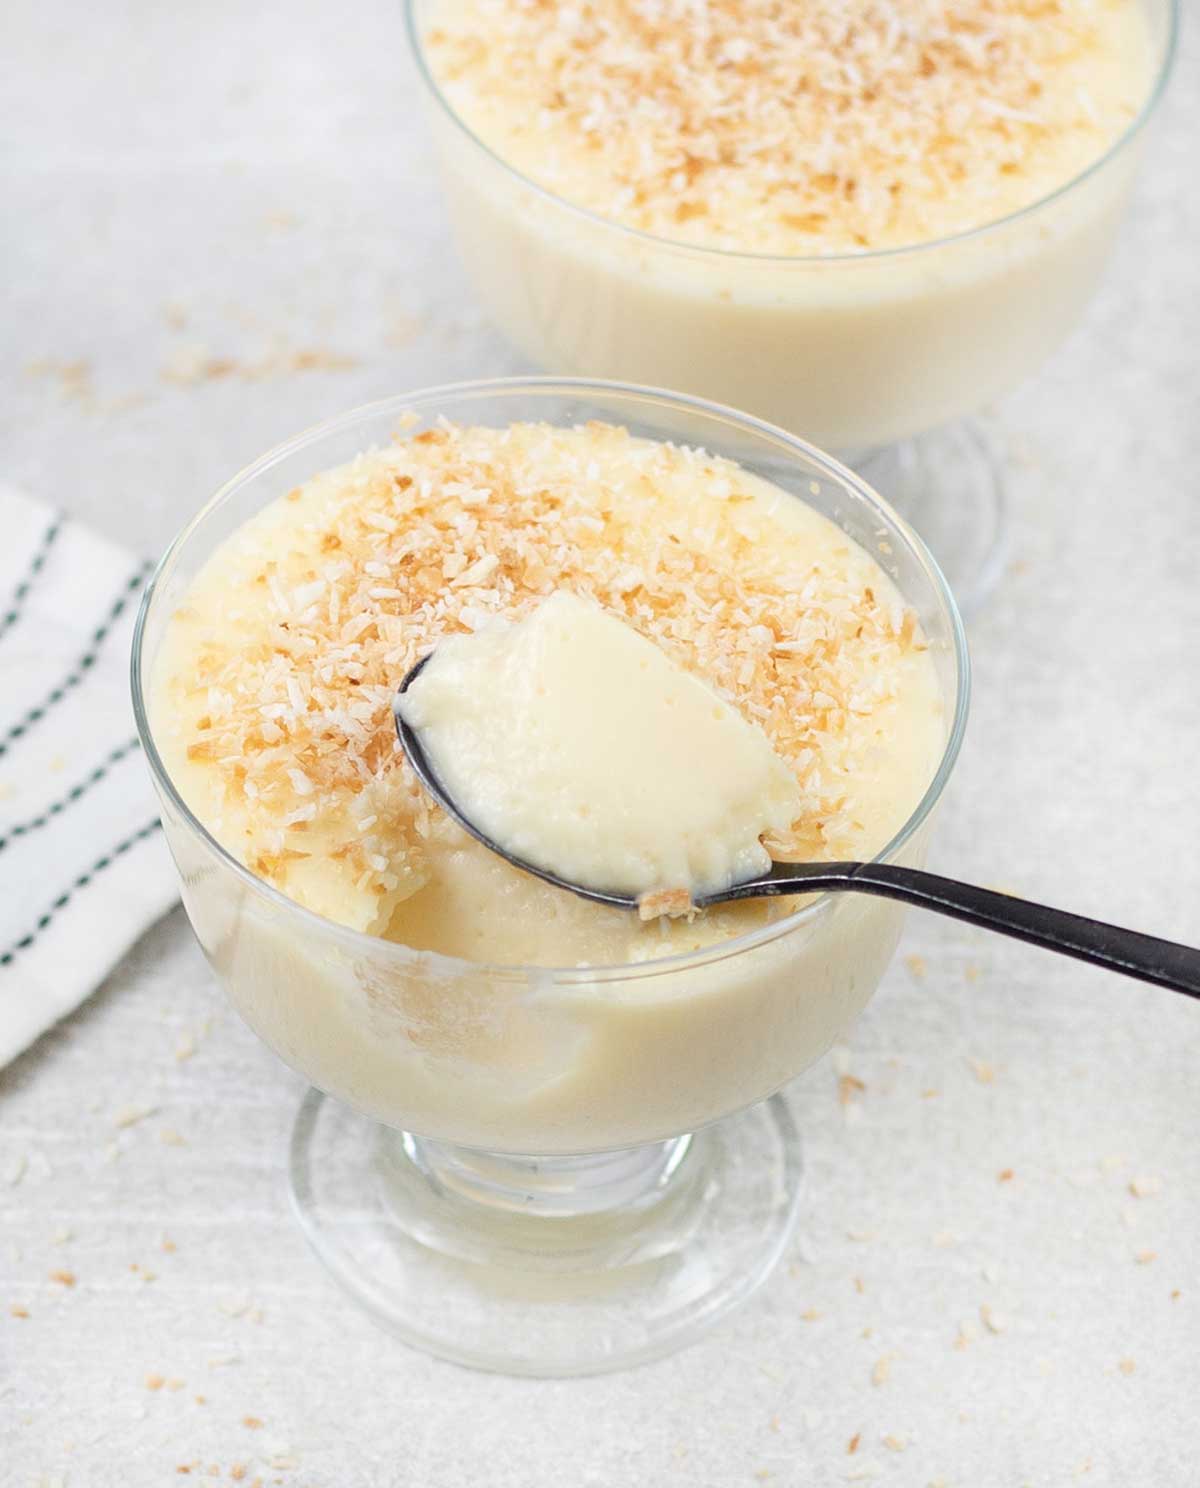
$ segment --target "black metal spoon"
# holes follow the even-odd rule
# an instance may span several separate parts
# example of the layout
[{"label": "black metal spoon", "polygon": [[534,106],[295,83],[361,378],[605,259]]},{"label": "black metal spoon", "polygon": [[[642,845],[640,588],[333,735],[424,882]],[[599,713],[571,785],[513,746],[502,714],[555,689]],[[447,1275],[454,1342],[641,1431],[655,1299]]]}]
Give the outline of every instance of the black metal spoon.
[{"label": "black metal spoon", "polygon": [[[767,873],[692,900],[697,910],[740,899],[825,892],[854,892],[889,898],[930,910],[1200,999],[1200,950],[909,867],[877,862],[774,863]],[[560,888],[600,904],[631,911],[639,909],[637,896],[603,891],[569,881],[515,855],[485,834],[465,815],[440,782],[417,735],[395,711],[398,738],[418,778],[435,801],[470,835],[514,866]],[[404,677],[397,696],[405,692],[427,661],[427,655]]]}]

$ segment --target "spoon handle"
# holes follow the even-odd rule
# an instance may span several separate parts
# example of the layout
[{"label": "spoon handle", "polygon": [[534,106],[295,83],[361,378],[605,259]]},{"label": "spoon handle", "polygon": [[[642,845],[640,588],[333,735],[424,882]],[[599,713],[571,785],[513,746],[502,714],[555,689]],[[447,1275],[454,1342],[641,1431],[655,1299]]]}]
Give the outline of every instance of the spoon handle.
[{"label": "spoon handle", "polygon": [[751,891],[757,894],[852,891],[899,900],[1122,973],[1200,999],[1200,949],[1194,948],[923,871],[893,864],[815,863],[810,865],[780,864]]}]

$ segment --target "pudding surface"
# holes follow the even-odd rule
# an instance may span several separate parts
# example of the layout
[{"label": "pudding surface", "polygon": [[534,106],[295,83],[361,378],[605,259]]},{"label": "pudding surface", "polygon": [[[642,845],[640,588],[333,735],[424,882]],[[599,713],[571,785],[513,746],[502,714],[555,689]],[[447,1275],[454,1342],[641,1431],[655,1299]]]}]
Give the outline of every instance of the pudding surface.
[{"label": "pudding surface", "polygon": [[500,861],[440,813],[418,785],[396,741],[391,704],[400,679],[441,638],[473,632],[499,616],[518,621],[557,590],[579,595],[617,616],[759,728],[792,775],[800,811],[775,850],[800,858],[867,858],[882,849],[918,805],[945,746],[942,692],[915,618],[875,559],[804,502],[725,459],[595,423],[584,426],[435,427],[320,474],[266,506],[216,548],[172,617],[157,658],[150,713],[166,768],[194,813],[229,852],[301,905],[351,928],[478,962],[556,966],[644,961],[719,942],[789,911],[779,903],[726,906],[695,918],[646,924],[542,883]]},{"label": "pudding surface", "polygon": [[660,238],[735,252],[796,256],[863,252],[929,242],[985,225],[1042,199],[1096,162],[1136,117],[1150,88],[1150,30],[1138,0],[869,0],[851,5],[823,0],[781,6],[773,0],[708,0],[700,5],[644,0],[445,0],[433,6],[424,39],[431,68],[452,107],[475,134],[505,162],[552,193],[598,215]]}]

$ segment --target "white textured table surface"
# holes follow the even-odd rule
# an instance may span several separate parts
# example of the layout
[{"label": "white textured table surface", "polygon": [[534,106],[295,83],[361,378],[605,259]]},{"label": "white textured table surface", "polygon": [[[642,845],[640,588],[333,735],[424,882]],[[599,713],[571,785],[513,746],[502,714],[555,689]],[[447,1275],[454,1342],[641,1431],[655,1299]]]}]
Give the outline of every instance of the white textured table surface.
[{"label": "white textured table surface", "polygon": [[[301,1086],[226,1010],[178,911],[144,940],[91,1003],[0,1076],[0,1484],[153,1485],[209,1479],[318,1488],[586,1485],[810,1485],[874,1479],[899,1486],[1194,1485],[1200,1474],[1200,1010],[1182,1000],[929,919],[913,919],[904,952],[838,1063],[866,1087],[844,1106],[829,1061],[795,1088],[811,1174],[804,1238],[757,1300],[703,1344],[655,1366],[600,1380],[549,1384],[482,1377],[410,1353],[345,1303],[307,1252],[286,1208],[281,1157]],[[202,6],[19,0],[7,9],[0,472],[142,550],[157,549],[225,476],[270,444],[320,417],[385,393],[519,366],[479,318],[453,259],[393,4],[212,0]],[[968,745],[944,812],[934,865],[1182,938],[1200,938],[1196,741],[1200,736],[1200,502],[1198,188],[1194,158],[1200,51],[1192,29],[1114,268],[1083,329],[1034,382],[987,416],[1009,462],[1016,559],[1002,591],[973,629],[977,693]]]}]

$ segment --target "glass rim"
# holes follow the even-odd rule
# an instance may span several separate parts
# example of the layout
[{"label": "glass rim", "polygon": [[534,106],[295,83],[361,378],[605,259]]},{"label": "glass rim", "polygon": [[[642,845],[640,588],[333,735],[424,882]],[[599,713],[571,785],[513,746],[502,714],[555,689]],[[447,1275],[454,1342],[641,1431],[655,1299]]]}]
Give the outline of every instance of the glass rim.
[{"label": "glass rim", "polygon": [[387,415],[431,411],[452,398],[513,396],[525,393],[579,397],[592,393],[637,403],[663,404],[725,422],[802,456],[823,474],[863,499],[889,529],[888,536],[904,541],[929,581],[950,629],[955,681],[953,712],[939,764],[918,803],[895,834],[869,861],[882,863],[895,855],[925,822],[942,795],[958,757],[966,728],[971,686],[971,670],[964,626],[956,601],[936,560],[916,531],[860,476],[807,441],[757,417],[700,397],[637,384],[590,378],[562,378],[532,375],[461,381],[380,399],[319,422],[271,448],[227,480],[180,529],[159,560],[141,597],[129,660],[135,727],[156,787],[209,854],[254,893],[361,955],[406,961],[416,957],[425,965],[448,973],[482,975],[497,979],[546,979],[563,986],[634,980],[712,964],[793,934],[828,912],[837,895],[825,891],[793,914],[707,947],[635,963],[601,963],[561,967],[481,962],[416,948],[340,924],[302,905],[259,876],[218,841],[183,798],[155,745],[142,677],[147,625],[163,585],[189,542],[230,498],[283,460],[357,424]]},{"label": "glass rim", "polygon": [[573,202],[537,182],[499,155],[473,130],[451,104],[430,66],[415,14],[420,0],[402,0],[408,41],[420,76],[433,99],[462,135],[502,171],[543,200],[595,225],[653,247],[721,262],[784,266],[842,265],[893,260],[983,238],[1036,213],[1071,194],[1095,176],[1130,145],[1153,115],[1166,89],[1177,50],[1180,27],[1181,0],[1164,0],[1167,12],[1167,28],[1157,69],[1138,113],[1096,159],[1048,193],[1003,216],[942,237],[884,248],[819,254],[774,254],[713,247],[671,238],[636,228]]}]

